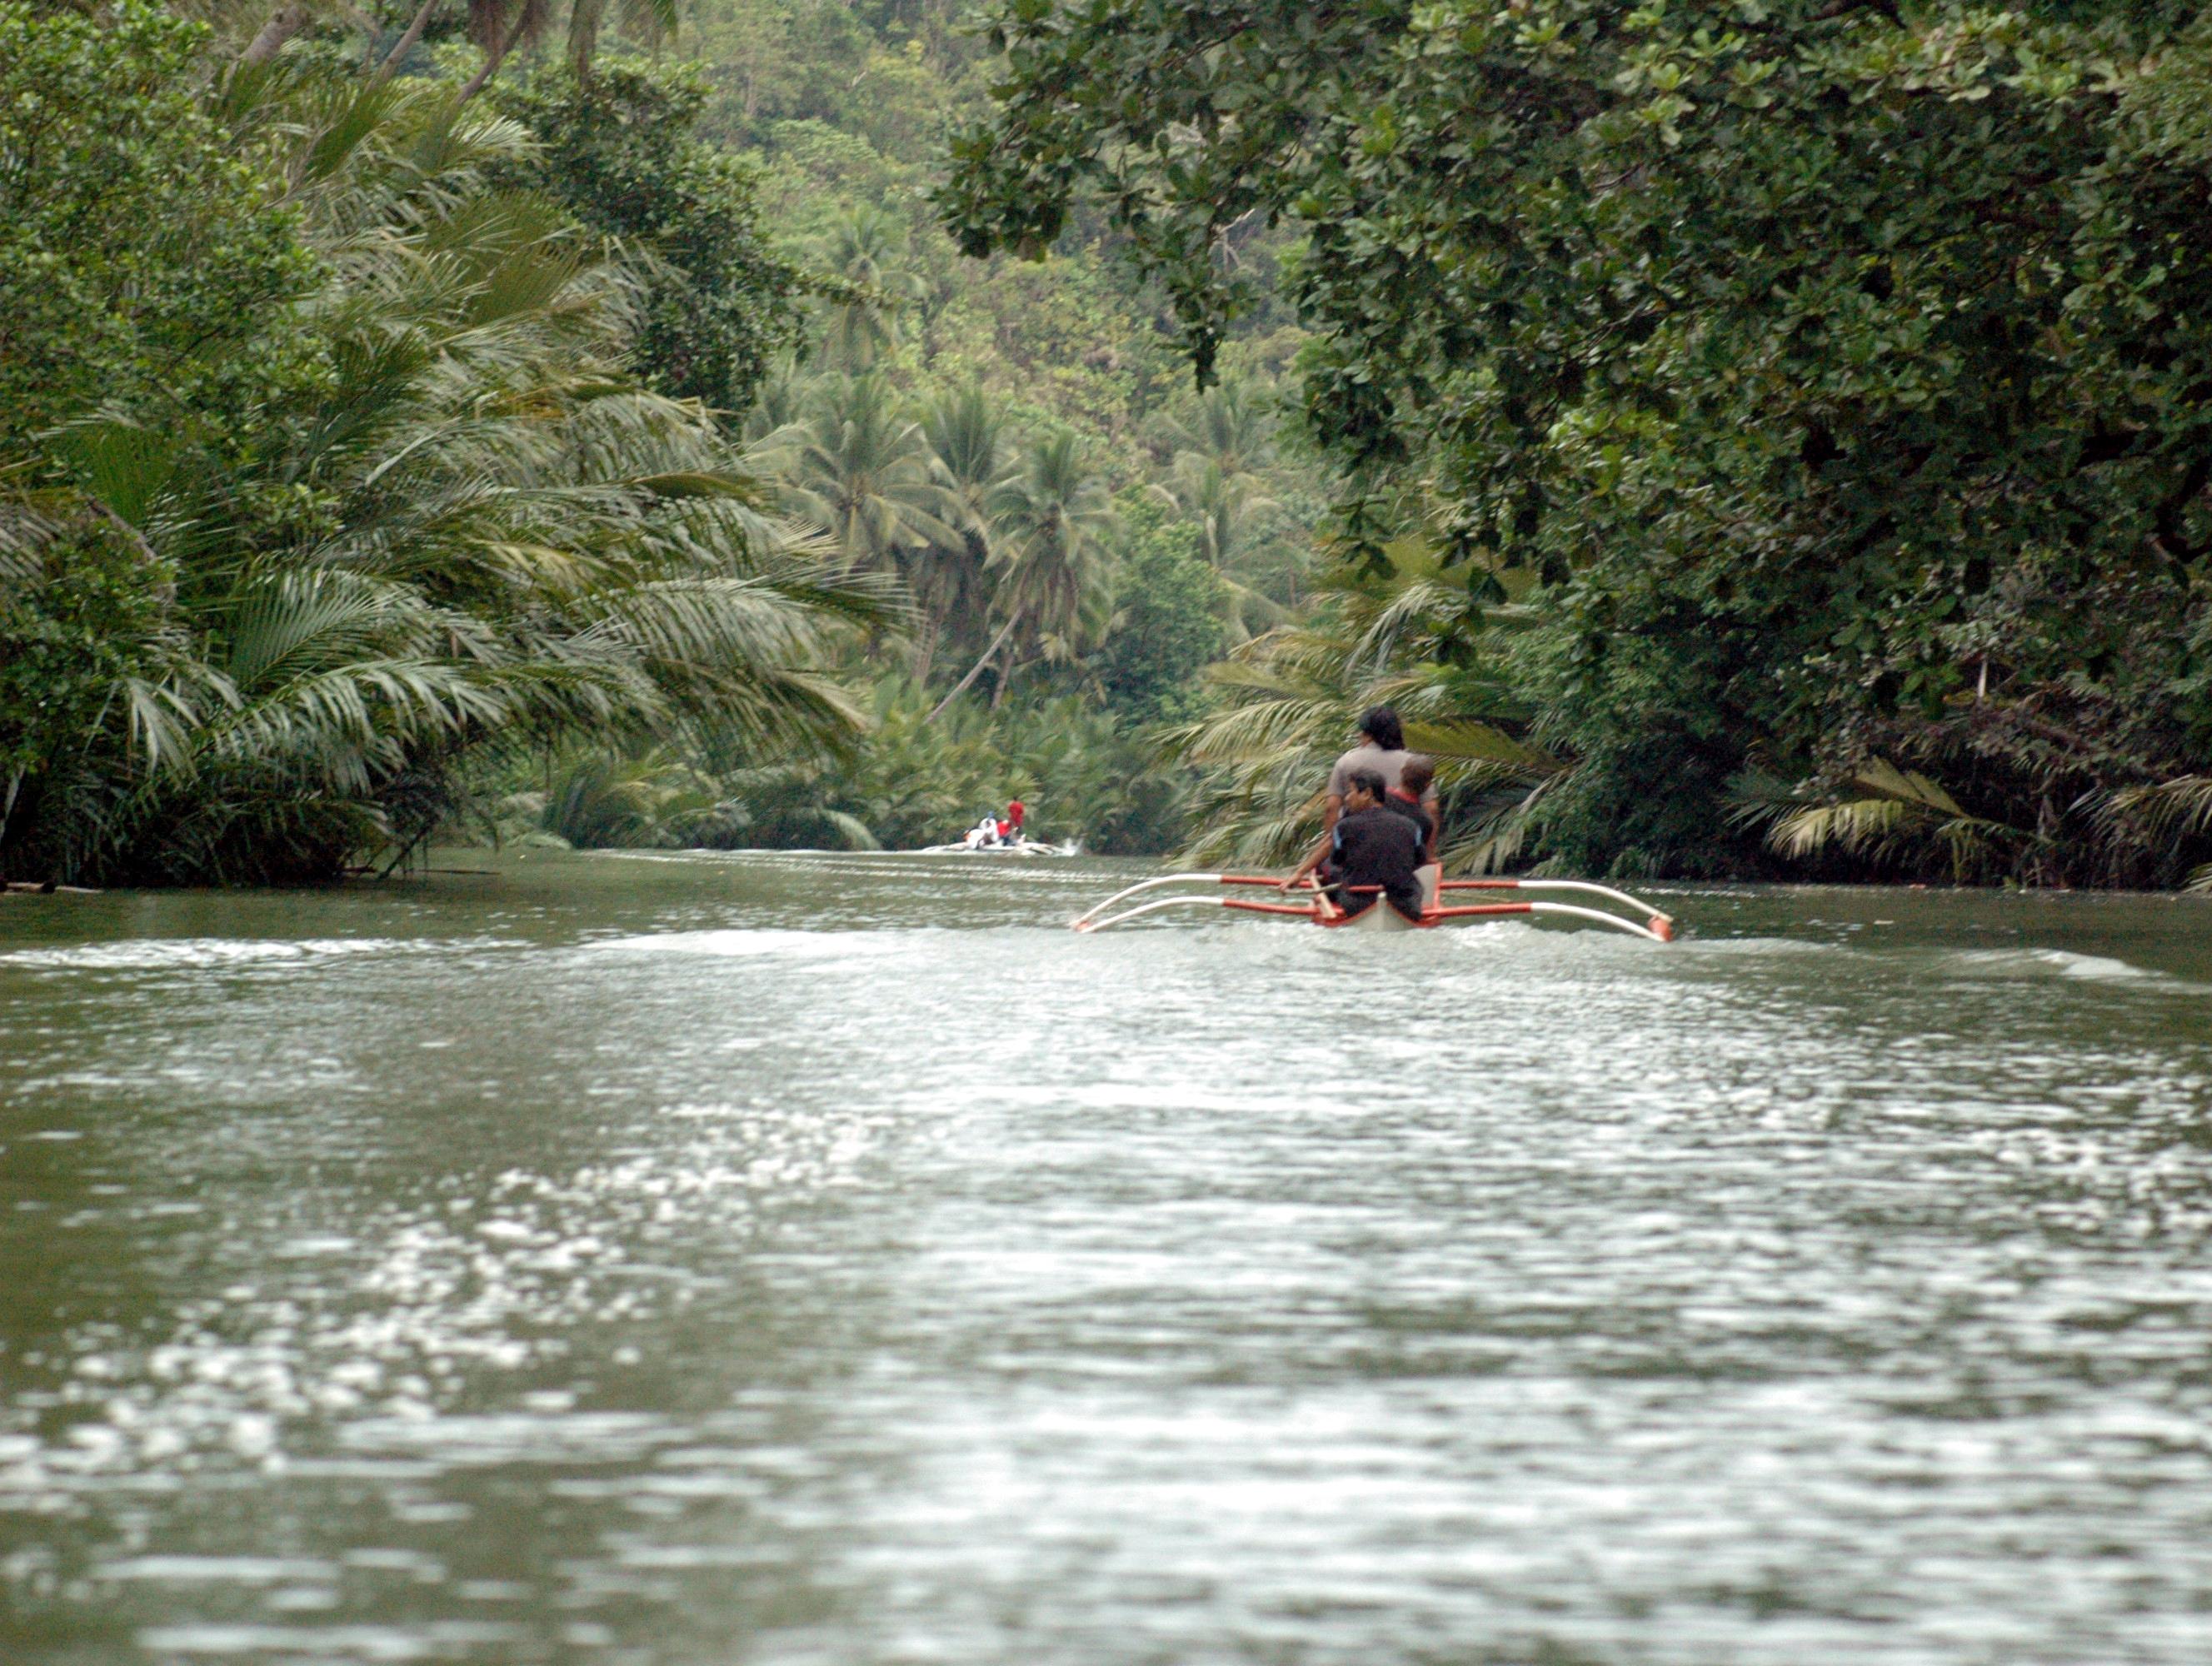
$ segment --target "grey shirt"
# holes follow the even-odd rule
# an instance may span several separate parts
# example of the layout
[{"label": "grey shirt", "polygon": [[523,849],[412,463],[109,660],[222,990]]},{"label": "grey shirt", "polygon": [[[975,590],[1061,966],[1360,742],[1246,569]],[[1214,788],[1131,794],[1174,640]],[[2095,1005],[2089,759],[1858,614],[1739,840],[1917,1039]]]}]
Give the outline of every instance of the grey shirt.
[{"label": "grey shirt", "polygon": [[1340,799],[1346,793],[1349,776],[1355,769],[1371,769],[1382,777],[1385,791],[1400,787],[1405,760],[1409,754],[1404,749],[1387,751],[1368,741],[1342,754],[1330,773],[1328,794]]}]

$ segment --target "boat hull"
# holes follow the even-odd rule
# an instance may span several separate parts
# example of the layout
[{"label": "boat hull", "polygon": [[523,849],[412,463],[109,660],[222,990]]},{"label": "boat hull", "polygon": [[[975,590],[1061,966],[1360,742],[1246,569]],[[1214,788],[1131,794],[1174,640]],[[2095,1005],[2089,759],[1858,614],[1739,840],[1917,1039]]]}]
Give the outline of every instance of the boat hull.
[{"label": "boat hull", "polygon": [[1349,919],[1322,920],[1318,922],[1334,929],[1344,929],[1370,933],[1389,933],[1416,930],[1427,923],[1411,921],[1388,903],[1380,901]]},{"label": "boat hull", "polygon": [[914,854],[951,854],[1000,858],[1054,857],[1070,857],[1078,854],[1073,847],[1024,841],[1013,845],[973,846],[963,844],[946,844],[925,848]]}]

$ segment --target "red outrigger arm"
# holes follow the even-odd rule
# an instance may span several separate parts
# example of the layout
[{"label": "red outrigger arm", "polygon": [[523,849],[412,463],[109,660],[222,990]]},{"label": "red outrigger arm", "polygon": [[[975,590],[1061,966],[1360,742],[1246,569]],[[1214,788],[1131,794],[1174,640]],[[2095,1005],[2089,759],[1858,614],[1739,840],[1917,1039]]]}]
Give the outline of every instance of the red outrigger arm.
[{"label": "red outrigger arm", "polygon": [[[1673,940],[1673,920],[1640,899],[1609,887],[1583,881],[1507,879],[1443,880],[1438,893],[1457,891],[1566,891],[1594,896],[1632,909],[1645,916],[1642,922],[1587,906],[1540,900],[1431,907],[1418,919],[1399,915],[1408,925],[1427,928],[1450,920],[1516,915],[1549,915],[1570,916],[1611,926],[1661,943]],[[1131,885],[1095,905],[1071,924],[1079,933],[1099,930],[1149,913],[1176,907],[1221,907],[1242,912],[1301,918],[1324,926],[1341,926],[1365,916],[1345,915],[1316,889],[1304,903],[1273,903],[1188,894],[1157,899],[1099,919],[1112,906],[1139,893],[1170,885],[1282,889],[1282,882],[1267,875],[1193,873],[1164,875]],[[1380,887],[1352,887],[1361,894],[1373,894]]]},{"label": "red outrigger arm", "polygon": [[[1218,899],[1219,906],[1240,911],[1281,915],[1291,915],[1310,919],[1316,917],[1316,909],[1310,904],[1304,906],[1261,903],[1236,898]],[[1194,899],[1208,903],[1217,899]]]}]

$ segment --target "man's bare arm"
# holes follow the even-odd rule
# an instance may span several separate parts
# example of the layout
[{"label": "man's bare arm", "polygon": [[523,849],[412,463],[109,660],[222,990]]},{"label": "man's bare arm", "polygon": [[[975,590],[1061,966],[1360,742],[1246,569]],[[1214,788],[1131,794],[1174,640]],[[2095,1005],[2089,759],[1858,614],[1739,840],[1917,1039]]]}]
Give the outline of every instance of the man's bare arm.
[{"label": "man's bare arm", "polygon": [[1340,795],[1331,793],[1326,798],[1323,830],[1313,849],[1290,877],[1283,882],[1285,889],[1297,883],[1319,866],[1330,852],[1334,828],[1341,812],[1343,800]]}]

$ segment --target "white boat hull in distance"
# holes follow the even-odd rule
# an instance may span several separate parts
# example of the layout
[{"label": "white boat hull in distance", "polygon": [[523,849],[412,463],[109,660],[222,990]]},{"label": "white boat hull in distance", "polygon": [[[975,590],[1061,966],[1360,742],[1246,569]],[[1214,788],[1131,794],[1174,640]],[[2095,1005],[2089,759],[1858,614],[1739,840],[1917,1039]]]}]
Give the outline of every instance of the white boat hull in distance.
[{"label": "white boat hull in distance", "polygon": [[988,845],[945,844],[925,848],[911,854],[939,855],[946,854],[1000,857],[1072,857],[1079,854],[1079,848],[1073,842],[1056,845],[1024,839],[1014,842]]}]

